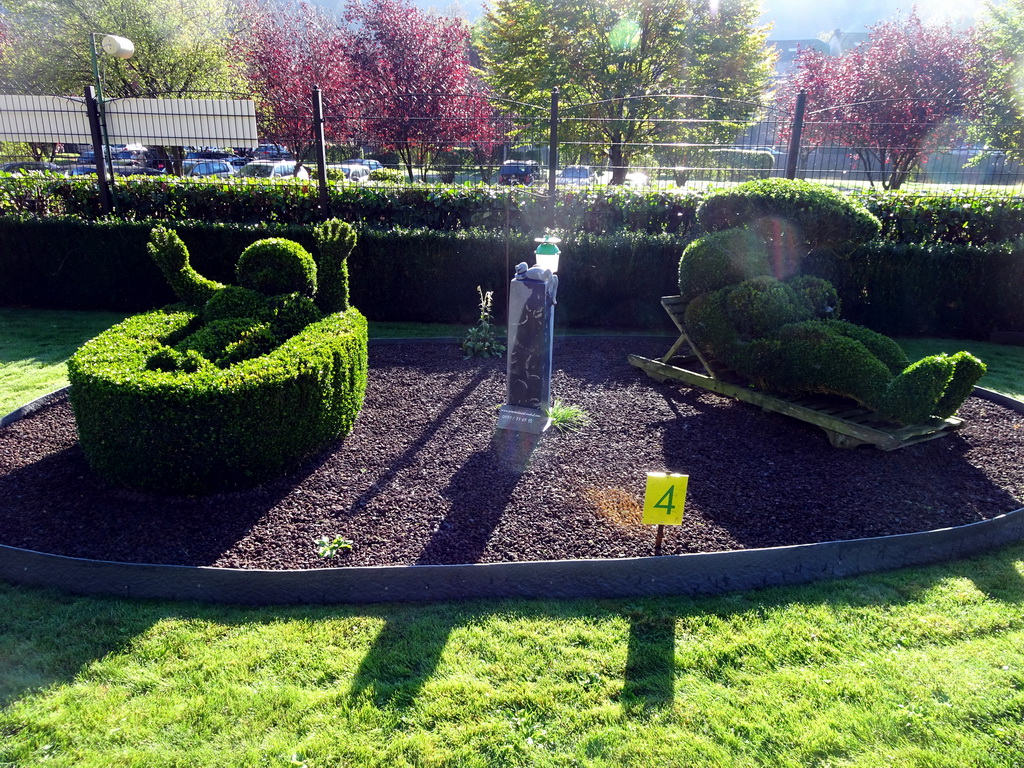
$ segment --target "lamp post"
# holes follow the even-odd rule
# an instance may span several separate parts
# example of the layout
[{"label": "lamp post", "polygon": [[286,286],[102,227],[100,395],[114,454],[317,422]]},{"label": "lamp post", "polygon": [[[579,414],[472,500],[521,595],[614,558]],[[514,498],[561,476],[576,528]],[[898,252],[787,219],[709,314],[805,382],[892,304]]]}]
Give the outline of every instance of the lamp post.
[{"label": "lamp post", "polygon": [[508,313],[507,397],[499,412],[498,428],[541,435],[550,425],[552,357],[554,308],[557,296],[559,258],[558,237],[538,237],[534,268],[523,262],[518,265],[510,287]]},{"label": "lamp post", "polygon": [[104,172],[100,167],[101,157],[105,170],[109,170],[109,177],[112,184],[113,178],[113,167],[109,149],[109,141],[105,115],[105,104],[98,62],[97,39],[100,38],[100,47],[104,53],[119,59],[128,59],[133,55],[135,50],[133,42],[127,38],[114,35],[92,32],[90,38],[91,61],[96,88],[97,101],[102,139],[102,148],[94,147],[94,156],[96,160],[97,174],[101,179]]}]

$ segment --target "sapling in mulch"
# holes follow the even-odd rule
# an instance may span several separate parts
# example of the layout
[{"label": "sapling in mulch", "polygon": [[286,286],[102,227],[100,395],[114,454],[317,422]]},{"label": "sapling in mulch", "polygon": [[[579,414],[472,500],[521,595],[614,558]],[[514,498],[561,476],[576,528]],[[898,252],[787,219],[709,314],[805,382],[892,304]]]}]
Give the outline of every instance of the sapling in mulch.
[{"label": "sapling in mulch", "polygon": [[317,547],[317,554],[322,558],[330,558],[334,557],[340,553],[349,553],[353,548],[354,542],[339,535],[331,538],[325,536],[312,540]]},{"label": "sapling in mulch", "polygon": [[475,357],[494,357],[501,356],[507,348],[498,339],[497,329],[492,323],[492,317],[493,291],[482,292],[482,288],[478,285],[480,315],[477,324],[469,329],[468,333],[461,346],[466,358]]}]

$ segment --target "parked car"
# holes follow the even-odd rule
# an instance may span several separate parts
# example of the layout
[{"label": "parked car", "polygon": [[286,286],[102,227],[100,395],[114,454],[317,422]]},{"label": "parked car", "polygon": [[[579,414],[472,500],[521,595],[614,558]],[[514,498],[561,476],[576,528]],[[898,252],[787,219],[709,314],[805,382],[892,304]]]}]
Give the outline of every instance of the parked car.
[{"label": "parked car", "polygon": [[360,164],[366,166],[371,171],[381,169],[383,166],[380,161],[373,159],[351,158],[352,159],[346,160],[344,164]]},{"label": "parked car", "polygon": [[570,165],[562,168],[558,173],[556,177],[556,185],[579,186],[593,183],[595,179],[594,175],[588,166],[578,165]]},{"label": "parked car", "polygon": [[258,146],[253,153],[253,158],[261,160],[266,160],[293,159],[293,157],[285,146],[278,144],[264,144]]},{"label": "parked car", "polygon": [[166,170],[147,166],[129,165],[115,165],[114,170],[115,174],[122,176],[129,176],[144,175],[148,176],[159,175],[166,175]]},{"label": "parked car", "polygon": [[[147,168],[122,161],[118,161],[114,163],[114,174],[118,176],[124,176],[162,174],[163,171],[153,168]],[[92,165],[77,165],[68,169],[67,176],[96,176],[96,166]]]},{"label": "parked car", "polygon": [[209,159],[222,160],[229,160],[235,157],[233,150],[228,149],[212,148],[193,149],[186,154],[186,159],[193,160]]},{"label": "parked car", "polygon": [[539,167],[536,161],[507,161],[502,164],[499,170],[498,179],[498,183],[504,185],[531,185],[539,176]]},{"label": "parked car", "polygon": [[53,163],[37,161],[19,161],[17,162],[11,162],[0,165],[0,172],[15,174],[21,174],[35,172],[44,172],[48,171],[62,173],[65,169]]},{"label": "parked car", "polygon": [[327,166],[328,170],[338,171],[344,174],[346,181],[359,183],[367,180],[371,171],[370,167],[360,162],[349,161],[339,164],[332,164]]},{"label": "parked car", "polygon": [[183,165],[182,174],[185,177],[225,177],[234,176],[237,172],[235,167],[226,159],[201,159],[197,160],[186,160]]},{"label": "parked car", "polygon": [[237,177],[254,178],[269,178],[284,179],[289,178],[310,179],[309,172],[303,167],[299,168],[296,174],[296,164],[293,160],[273,161],[255,160],[240,168],[237,173]]}]

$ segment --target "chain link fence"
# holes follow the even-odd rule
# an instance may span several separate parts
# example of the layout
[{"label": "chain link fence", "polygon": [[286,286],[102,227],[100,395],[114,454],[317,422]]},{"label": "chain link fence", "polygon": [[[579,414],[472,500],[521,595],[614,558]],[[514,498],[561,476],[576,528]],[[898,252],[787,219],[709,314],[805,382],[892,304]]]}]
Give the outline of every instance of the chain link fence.
[{"label": "chain link fence", "polygon": [[[177,141],[154,129],[154,111],[161,100],[139,100],[128,109],[118,100],[97,103],[99,125],[89,132],[88,98],[50,97],[27,108],[19,96],[0,96],[0,173],[19,174],[96,175],[100,165],[115,187],[119,177],[149,175],[201,182],[262,178],[286,181],[297,176],[329,184],[365,183],[374,171],[389,168],[388,181],[403,185],[521,185],[542,196],[604,185],[657,189],[700,189],[714,185],[781,176],[811,179],[852,189],[906,189],[938,194],[967,191],[1019,191],[1024,181],[1024,169],[1014,157],[1017,147],[991,147],[981,137],[998,134],[991,125],[963,124],[939,131],[925,124],[852,126],[832,121],[813,111],[801,118],[773,107],[688,95],[663,95],[579,105],[559,104],[557,92],[548,104],[522,104],[475,93],[322,98],[322,113],[283,114],[232,94],[209,94],[211,104],[251,104],[255,133],[242,144],[200,145],[190,139],[188,109],[175,116],[182,128]],[[225,120],[240,116],[245,109],[220,106]],[[850,136],[886,137],[851,145]],[[891,137],[917,137],[901,145]],[[107,161],[96,163],[98,146]]]}]

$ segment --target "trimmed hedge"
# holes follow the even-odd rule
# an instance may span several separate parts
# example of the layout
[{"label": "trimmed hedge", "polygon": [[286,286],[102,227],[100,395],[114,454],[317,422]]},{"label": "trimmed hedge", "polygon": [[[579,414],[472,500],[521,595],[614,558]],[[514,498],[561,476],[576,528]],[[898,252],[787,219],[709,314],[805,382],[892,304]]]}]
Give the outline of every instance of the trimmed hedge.
[{"label": "trimmed hedge", "polygon": [[844,250],[877,237],[881,228],[878,218],[855,198],[823,185],[797,180],[767,179],[713,192],[708,195],[697,210],[697,222],[705,231],[714,232],[740,226],[755,227],[763,239],[778,239],[774,229],[795,230],[794,237],[807,243],[809,249],[826,249]]},{"label": "trimmed hedge", "polygon": [[[847,318],[888,334],[957,336],[987,339],[992,331],[1024,331],[1024,245],[1011,241],[989,242],[988,238],[1014,231],[1018,215],[1024,225],[1024,200],[1005,197],[991,206],[969,205],[973,244],[900,244],[884,237],[898,233],[880,205],[890,198],[880,194],[856,196],[883,218],[883,237],[846,256],[818,250],[805,259],[804,271],[823,277],[837,286]],[[495,292],[494,317],[504,318],[506,289],[516,262],[530,259],[535,246],[531,236],[517,230],[476,229],[447,231],[363,226],[353,256],[352,300],[372,320],[403,320],[473,324],[478,314],[476,285]],[[168,304],[175,298],[155,264],[145,255],[148,233],[155,222],[85,221],[69,218],[0,217],[0,305],[140,311]],[[563,242],[564,262],[557,323],[569,325],[666,331],[672,327],[657,303],[660,296],[674,291],[679,254],[692,238],[692,222],[675,233],[569,231]],[[285,236],[311,251],[317,246],[310,226],[267,223],[253,225],[176,222],[174,227],[193,254],[196,269],[213,281],[234,283],[234,255],[261,238]],[[894,194],[893,205],[905,206],[909,217],[936,224],[938,236],[953,237],[956,227],[941,229],[941,210],[963,224],[962,215],[933,199]],[[655,215],[645,201],[635,216],[644,221]],[[627,189],[615,215],[629,216]],[[586,219],[592,206],[586,197],[576,213]],[[696,217],[692,206],[680,218]]]},{"label": "trimmed hedge", "polygon": [[[278,238],[264,239],[247,248],[238,260],[237,273],[246,285],[224,285],[208,280],[192,268],[188,251],[173,231],[154,228],[149,250],[184,303],[129,318],[83,345],[68,362],[71,398],[82,448],[93,470],[114,483],[145,491],[197,494],[255,485],[278,476],[350,430],[363,403],[368,369],[366,319],[354,308],[325,314],[313,300],[319,274],[326,285],[344,283],[343,265],[355,238],[350,225],[340,222],[328,222],[315,229],[320,262],[298,244]],[[348,289],[339,284],[327,303],[331,304]]]},{"label": "trimmed hedge", "polygon": [[[479,318],[477,286],[494,291],[494,316],[505,317],[507,287],[518,262],[531,259],[537,244],[527,235],[480,229],[451,231],[398,228],[387,230],[363,228],[346,267],[352,271],[349,289],[353,303],[371,320],[384,320],[471,324]],[[0,305],[56,308],[143,311],[176,301],[175,295],[146,251],[152,223],[0,218]],[[672,234],[619,233],[610,235],[578,234],[562,241],[564,280],[560,290],[557,323],[603,328],[664,330],[666,318],[657,301],[672,289],[679,255],[687,240]],[[195,270],[216,283],[235,283],[235,256],[255,241],[268,237],[287,237],[314,253],[318,248],[312,227],[272,225],[212,225],[193,222],[174,226],[191,255]],[[326,292],[321,269],[318,305]]]},{"label": "trimmed hedge", "polygon": [[[844,246],[847,251],[857,244],[858,232],[864,240],[878,233],[878,221],[849,198],[836,198],[831,190],[797,182],[741,184],[730,193],[709,196],[698,212],[698,220],[736,226],[698,238],[682,254],[679,271],[679,293],[689,302],[685,319],[691,340],[702,353],[733,370],[762,389],[787,394],[823,393],[850,397],[888,419],[905,424],[917,424],[933,416],[946,417],[957,411],[986,367],[967,352],[927,357],[910,366],[898,344],[868,328],[839,320],[839,301],[832,284],[809,274],[793,278],[810,246]],[[762,227],[765,217],[773,218],[781,214],[788,225],[796,224],[807,233],[806,241],[780,237],[776,226]]]},{"label": "trimmed hedge", "polygon": [[905,336],[923,335],[982,339],[987,340],[993,331],[1024,331],[1024,239],[980,246],[931,244],[927,245],[908,245],[877,241],[864,245],[846,259],[816,258],[807,270],[835,283],[843,299],[844,313],[851,321],[868,326],[882,333]]},{"label": "trimmed hedge", "polygon": [[192,373],[151,368],[150,360],[195,328],[199,312],[179,305],[135,316],[110,329],[81,348],[69,361],[70,397],[83,450],[93,470],[116,483],[140,490],[193,494],[254,485],[296,466],[303,459],[350,430],[362,404],[367,380],[366,321],[356,309],[326,316],[267,354],[223,368],[208,365]]},{"label": "trimmed hedge", "polygon": [[901,192],[860,192],[855,194],[882,222],[881,239],[894,243],[917,244],[923,243],[980,246],[1024,237],[1024,196],[1018,193],[972,192],[929,194],[902,191]]},{"label": "trimmed hedge", "polygon": [[[311,224],[331,217],[370,227],[403,227],[451,230],[479,227],[532,232],[553,225],[566,230],[605,233],[628,229],[654,233],[683,231],[693,223],[692,214],[698,193],[688,190],[597,186],[557,191],[553,204],[538,188],[428,185],[400,186],[389,182],[329,185],[326,206],[322,208],[317,183],[307,180],[276,180],[250,179],[184,180],[171,177],[129,177],[116,180],[115,191],[119,216],[132,220],[197,221],[241,223]],[[100,209],[95,181],[54,177],[0,177],[0,214],[66,215],[95,220]]]}]

